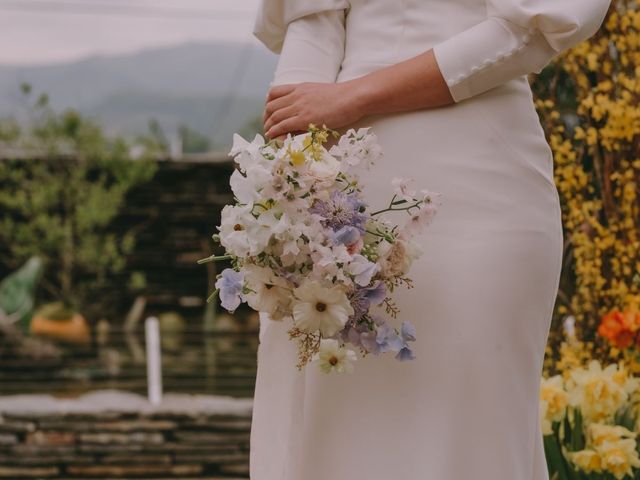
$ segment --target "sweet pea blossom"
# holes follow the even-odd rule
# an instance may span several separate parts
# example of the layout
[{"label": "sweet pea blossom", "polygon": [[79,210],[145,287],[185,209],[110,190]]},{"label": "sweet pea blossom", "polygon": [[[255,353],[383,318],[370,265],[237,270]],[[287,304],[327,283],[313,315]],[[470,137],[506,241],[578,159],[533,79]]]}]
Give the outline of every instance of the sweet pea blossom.
[{"label": "sweet pea blossom", "polygon": [[238,272],[232,269],[228,268],[221,273],[221,277],[217,280],[215,285],[219,292],[222,306],[226,309],[231,312],[235,311],[243,300],[244,272]]}]

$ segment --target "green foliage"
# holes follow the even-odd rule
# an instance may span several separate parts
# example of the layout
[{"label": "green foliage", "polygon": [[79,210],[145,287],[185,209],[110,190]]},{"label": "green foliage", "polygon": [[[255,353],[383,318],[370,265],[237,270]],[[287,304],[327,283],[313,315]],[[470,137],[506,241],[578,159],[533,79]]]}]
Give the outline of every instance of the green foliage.
[{"label": "green foliage", "polygon": [[208,152],[211,148],[211,143],[208,137],[193,129],[183,124],[179,129],[179,133],[182,143],[182,153],[203,153]]},{"label": "green foliage", "polygon": [[11,323],[19,323],[22,329],[26,330],[27,325],[32,315],[35,302],[35,292],[36,286],[42,274],[42,262],[40,258],[36,257],[32,257],[19,269],[9,275],[0,282],[0,323],[7,320]]},{"label": "green foliage", "polygon": [[[58,114],[49,107],[46,95],[41,95],[30,107],[30,124],[22,130],[13,120],[0,121],[0,147],[6,150],[0,163],[0,181],[3,187],[0,193],[0,261],[7,268],[14,269],[36,254],[45,261],[45,271],[42,285],[55,297],[76,308],[99,301],[99,292],[110,275],[122,271],[126,265],[126,255],[132,251],[135,242],[134,233],[119,235],[110,230],[110,225],[123,206],[127,193],[137,185],[149,180],[155,173],[156,165],[151,159],[159,153],[158,143],[149,139],[140,139],[137,148],[144,153],[133,158],[134,146],[119,138],[108,138],[96,124],[71,109]],[[23,87],[23,93],[31,100],[30,87]]]}]

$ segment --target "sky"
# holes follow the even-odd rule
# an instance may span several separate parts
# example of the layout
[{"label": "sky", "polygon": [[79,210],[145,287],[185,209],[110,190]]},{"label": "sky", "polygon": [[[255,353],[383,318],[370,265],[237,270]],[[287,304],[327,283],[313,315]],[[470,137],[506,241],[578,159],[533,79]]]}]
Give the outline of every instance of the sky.
[{"label": "sky", "polygon": [[257,42],[252,35],[252,28],[259,0],[0,0],[0,64],[25,65],[44,64],[71,61],[94,55],[113,55],[133,52],[141,49],[179,44],[191,41],[204,42],[220,41]]}]

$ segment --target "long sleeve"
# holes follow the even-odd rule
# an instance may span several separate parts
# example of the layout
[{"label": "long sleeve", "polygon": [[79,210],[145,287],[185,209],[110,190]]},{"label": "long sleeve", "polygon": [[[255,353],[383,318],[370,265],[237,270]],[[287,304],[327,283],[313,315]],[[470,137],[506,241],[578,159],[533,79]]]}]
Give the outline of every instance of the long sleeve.
[{"label": "long sleeve", "polygon": [[344,56],[345,44],[345,16],[350,4],[347,0],[263,0],[260,5],[254,26],[254,35],[273,52],[280,54],[272,85],[289,83],[310,82],[335,82]]},{"label": "long sleeve", "polygon": [[329,10],[304,16],[291,21],[288,26],[272,84],[280,84],[306,82],[335,82],[338,73],[344,56],[345,38],[345,29],[344,25],[345,17],[344,10]]},{"label": "long sleeve", "polygon": [[311,14],[330,11],[343,11],[350,8],[349,0],[261,0],[254,24],[253,33],[268,49],[277,54],[281,52],[289,24],[296,20]]},{"label": "long sleeve", "polygon": [[436,60],[456,103],[489,90],[509,80],[531,73],[539,73],[556,55],[593,35],[601,25],[611,0],[487,0],[487,19],[435,45],[434,52]]}]

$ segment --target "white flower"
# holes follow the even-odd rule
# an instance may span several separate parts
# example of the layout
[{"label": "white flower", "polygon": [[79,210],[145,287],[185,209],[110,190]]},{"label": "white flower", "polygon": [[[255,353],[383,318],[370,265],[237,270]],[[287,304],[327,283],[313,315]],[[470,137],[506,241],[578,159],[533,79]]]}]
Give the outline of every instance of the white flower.
[{"label": "white flower", "polygon": [[364,127],[357,130],[350,129],[339,139],[338,144],[331,147],[329,153],[342,159],[342,171],[346,171],[350,168],[361,166],[367,168],[377,161],[382,155],[382,150],[377,141],[376,135],[369,132],[370,127]]},{"label": "white flower", "polygon": [[354,311],[344,291],[338,286],[327,288],[315,280],[307,280],[293,291],[292,312],[294,322],[301,330],[309,332],[320,331],[323,337],[330,337],[343,328],[349,317]]},{"label": "white flower", "polygon": [[317,364],[321,371],[328,374],[332,371],[339,373],[351,372],[353,369],[353,362],[357,360],[357,355],[353,350],[339,345],[338,340],[332,339],[321,339],[319,350],[314,356],[312,361]]},{"label": "white flower", "polygon": [[368,286],[372,278],[380,269],[379,265],[368,260],[363,256],[359,254],[356,254],[346,268],[347,272],[354,275],[354,281],[361,286]]},{"label": "white flower", "polygon": [[245,294],[245,298],[250,307],[257,311],[267,312],[273,320],[280,320],[285,316],[290,315],[291,292],[285,280],[276,276],[270,269],[251,264],[244,267],[245,279],[246,284],[250,291]]},{"label": "white flower", "polygon": [[334,182],[340,171],[340,162],[326,152],[326,151],[321,155],[320,160],[312,160],[310,163],[308,172],[309,176],[316,180],[323,182]]},{"label": "white flower", "polygon": [[220,242],[225,248],[227,252],[233,255],[242,257],[248,255],[250,248],[250,242],[248,232],[255,224],[255,218],[252,214],[252,205],[236,206],[226,205],[221,212],[221,224],[218,228],[220,232]]},{"label": "white flower", "polygon": [[413,181],[413,179],[402,178],[398,177],[394,177],[391,181],[391,183],[394,188],[394,193],[399,197],[404,200],[408,202],[413,202],[416,196],[416,190],[410,187],[410,185]]},{"label": "white flower", "polygon": [[265,159],[261,152],[261,149],[265,144],[264,138],[257,133],[251,143],[246,140],[236,133],[233,136],[233,146],[229,153],[230,156],[234,157],[235,162],[239,165],[240,169],[244,171],[250,166],[258,162],[264,161]]},{"label": "white flower", "polygon": [[430,224],[437,211],[437,206],[433,203],[425,203],[420,205],[418,210],[413,210],[403,228],[404,231],[411,235],[419,233],[429,224]]},{"label": "white flower", "polygon": [[231,176],[230,181],[231,188],[235,196],[240,203],[252,203],[261,199],[260,191],[262,190],[264,185],[268,184],[272,180],[272,175],[270,171],[261,165],[249,165],[244,176],[240,170],[235,170]]}]

